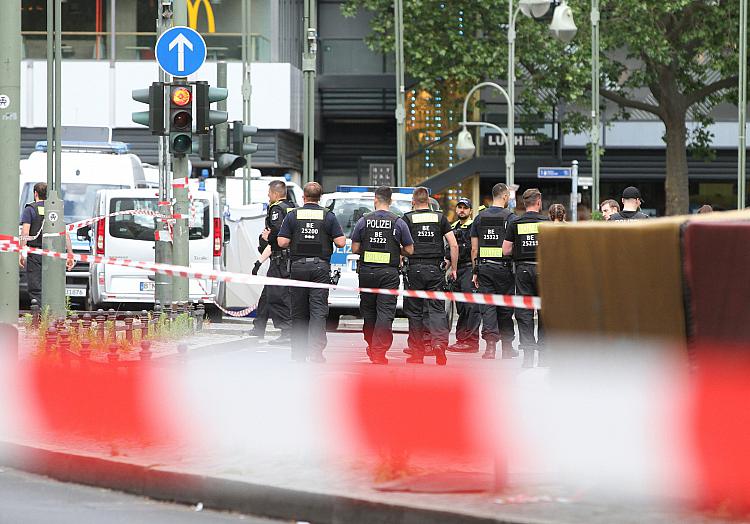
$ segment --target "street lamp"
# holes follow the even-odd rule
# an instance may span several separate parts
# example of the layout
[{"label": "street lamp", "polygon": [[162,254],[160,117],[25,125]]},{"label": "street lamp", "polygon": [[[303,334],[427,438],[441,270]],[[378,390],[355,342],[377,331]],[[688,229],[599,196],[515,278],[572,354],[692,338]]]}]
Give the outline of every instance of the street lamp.
[{"label": "street lamp", "polygon": [[[539,18],[547,13],[551,5],[550,0],[519,0],[518,7],[514,8],[514,0],[509,0],[508,53],[507,78],[509,104],[508,109],[507,128],[508,126],[507,140],[510,144],[510,150],[513,155],[515,143],[515,106],[515,54],[516,24],[519,12],[528,17]],[[550,30],[554,36],[564,42],[570,42],[576,34],[577,29],[574,23],[570,7],[562,0],[555,10],[550,26]],[[514,162],[510,169],[507,182],[509,185],[514,183]]]}]

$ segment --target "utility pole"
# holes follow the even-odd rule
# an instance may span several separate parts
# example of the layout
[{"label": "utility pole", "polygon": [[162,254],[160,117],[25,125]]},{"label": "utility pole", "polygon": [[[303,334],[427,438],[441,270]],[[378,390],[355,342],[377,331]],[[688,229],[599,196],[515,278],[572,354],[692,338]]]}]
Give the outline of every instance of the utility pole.
[{"label": "utility pole", "polygon": [[[215,138],[214,151],[219,151],[223,152],[228,151],[228,122],[219,124],[215,124]],[[215,173],[216,182],[220,200],[220,209],[223,217],[225,212],[226,204],[226,177],[224,173]],[[224,60],[217,63],[217,87],[222,88],[227,88],[227,64]],[[217,109],[221,111],[227,111],[227,99],[217,102]]]},{"label": "utility pole", "polygon": [[509,187],[514,185],[515,161],[515,54],[516,30],[515,26],[517,14],[514,9],[514,4],[513,0],[509,0],[508,44],[507,84],[508,102],[507,127],[507,140],[509,144],[509,149],[510,161],[506,161],[506,183]]},{"label": "utility pole", "polygon": [[[172,258],[174,264],[180,266],[189,266],[189,250],[188,219],[184,218],[175,219],[173,231]],[[174,213],[186,218],[189,214],[188,187],[173,187],[174,203]],[[189,300],[189,279],[175,275],[172,279],[172,301],[185,302]],[[189,178],[187,153],[183,155],[174,155],[172,159],[173,179]],[[187,26],[188,19],[187,14],[187,3],[183,1],[178,1],[173,4],[174,26]],[[181,77],[173,77],[173,83],[187,83],[187,78]]]},{"label": "utility pole", "polygon": [[317,9],[315,0],[305,0],[304,4],[305,50],[302,61],[304,81],[304,111],[303,132],[304,136],[303,157],[303,183],[314,181],[314,172],[315,112],[315,94],[317,47]]},{"label": "utility pole", "polygon": [[[43,247],[58,252],[65,252],[65,236],[60,234],[64,231],[64,207],[60,192],[61,162],[61,0],[47,0],[47,86],[48,90],[47,105],[47,170],[48,192],[44,207],[45,211]],[[56,317],[64,316],[66,312],[65,303],[65,260],[48,257],[42,257],[42,299],[43,305],[49,306],[51,314]]]},{"label": "utility pole", "polygon": [[599,0],[591,0],[592,54],[591,58],[592,62],[591,91],[592,101],[591,144],[592,166],[592,177],[593,181],[592,190],[592,210],[598,208],[600,201],[600,102],[599,94],[600,84],[600,60],[599,56],[600,52],[599,29],[600,16],[599,7]]},{"label": "utility pole", "polygon": [[[18,234],[19,208],[11,204],[14,195],[19,195],[20,166],[20,86],[21,36],[21,1],[16,0],[11,7],[0,19],[0,174],[3,189],[10,197],[6,206],[0,206],[0,234],[14,236]],[[0,325],[13,326],[18,322],[19,282],[18,254],[12,252],[0,253]]]},{"label": "utility pole", "polygon": [[[255,48],[252,44],[251,24],[252,18],[252,0],[246,0],[242,2],[242,16],[243,20],[242,29],[242,53],[243,75],[242,93],[243,101],[243,120],[245,124],[251,125],[251,96],[252,92],[251,79],[251,63],[253,58],[251,50]],[[246,159],[247,163],[243,170],[243,204],[246,205],[250,204],[252,200],[251,163],[251,156],[247,154]],[[226,110],[226,102],[223,102],[223,107],[219,106],[219,110]],[[219,87],[226,87],[226,78],[224,84],[218,84]],[[250,143],[250,138],[246,138],[245,143]]]},{"label": "utility pole", "polygon": [[406,181],[405,120],[405,84],[404,42],[403,35],[404,30],[403,13],[403,0],[394,0],[395,32],[396,84],[396,107],[395,114],[397,129],[397,156],[396,185],[400,187],[406,186]]},{"label": "utility pole", "polygon": [[747,94],[747,44],[748,0],[740,0],[740,7],[739,50],[739,83],[738,87],[739,93],[738,103],[739,119],[738,170],[738,209],[744,209],[746,205],[746,120]]},{"label": "utility pole", "polygon": [[[169,152],[169,136],[159,136],[158,148],[159,162],[159,202],[160,200],[159,213],[163,216],[169,216],[171,212],[170,200],[172,195],[172,190],[170,177],[171,163]],[[172,276],[156,273],[155,278],[155,302],[162,305],[172,304]],[[159,2],[159,11],[156,23],[158,37],[170,27],[173,13],[171,2]],[[172,264],[172,244],[165,240],[156,240],[155,245],[155,259],[156,263]],[[162,238],[166,239],[169,232],[169,227],[166,221],[161,219],[156,222]],[[166,93],[162,103],[165,122],[169,115],[168,94]],[[170,77],[159,67],[159,82],[170,82]],[[169,92],[168,88],[165,93]]]}]

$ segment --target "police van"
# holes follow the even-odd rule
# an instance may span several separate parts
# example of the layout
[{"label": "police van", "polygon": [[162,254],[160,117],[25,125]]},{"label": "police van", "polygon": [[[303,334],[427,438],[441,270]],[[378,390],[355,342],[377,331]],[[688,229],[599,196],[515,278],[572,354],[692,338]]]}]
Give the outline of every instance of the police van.
[{"label": "police van", "polygon": [[[153,188],[134,190],[104,190],[99,192],[96,200],[95,215],[102,216],[122,212],[126,213],[97,221],[91,229],[92,253],[108,257],[144,262],[154,262],[157,218],[152,214],[158,212],[158,194]],[[90,310],[116,308],[123,304],[154,304],[156,280],[154,272],[137,268],[98,263],[92,265],[89,272],[89,305]],[[209,190],[196,190],[195,185],[191,184],[190,192],[192,200],[188,223],[190,268],[197,270],[220,270],[222,253],[224,248],[223,223],[219,208],[219,197],[217,192]],[[206,301],[209,317],[216,318],[220,316],[215,304],[220,291],[220,283],[205,279],[189,279],[189,299]]]},{"label": "police van", "polygon": [[[331,260],[332,271],[340,271],[339,285],[350,287],[358,287],[357,262],[360,256],[351,252],[351,235],[358,220],[367,213],[374,211],[374,192],[377,188],[373,186],[352,186],[345,185],[337,187],[336,192],[322,195],[321,205],[331,210],[339,222],[347,238],[347,242],[345,248],[335,248]],[[338,325],[340,316],[345,314],[359,316],[360,299],[358,293],[336,289],[329,293],[329,303],[328,330],[334,330]],[[391,211],[400,217],[412,210],[411,202],[414,188],[402,187],[393,187]],[[438,202],[430,197],[430,207],[434,210],[440,210]],[[398,298],[397,309],[402,310],[402,298]]]},{"label": "police van", "polygon": [[[104,189],[119,189],[144,187],[146,183],[143,167],[139,158],[135,155],[130,153],[127,145],[121,142],[103,142],[63,141],[61,145],[61,172],[60,195],[64,202],[64,221],[68,224],[92,217],[97,191]],[[47,182],[47,141],[36,142],[35,150],[28,158],[20,161],[20,193],[19,197],[21,209],[28,203],[34,200],[33,187],[37,182]],[[66,295],[74,302],[82,305],[85,300],[89,276],[88,264],[79,262],[72,270],[66,273]],[[86,253],[90,252],[89,239],[79,238],[74,231],[70,236],[74,253]],[[21,271],[20,292],[22,303],[28,303],[29,299],[25,275],[25,271]]]}]

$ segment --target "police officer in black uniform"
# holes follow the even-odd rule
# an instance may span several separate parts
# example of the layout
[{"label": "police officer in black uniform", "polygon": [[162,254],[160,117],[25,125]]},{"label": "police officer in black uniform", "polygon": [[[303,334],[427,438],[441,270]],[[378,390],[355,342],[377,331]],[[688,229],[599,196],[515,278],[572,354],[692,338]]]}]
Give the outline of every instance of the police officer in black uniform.
[{"label": "police officer in black uniform", "polygon": [[[517,293],[524,296],[538,296],[538,275],[536,258],[538,247],[539,223],[549,221],[548,217],[540,213],[542,202],[542,195],[538,189],[528,189],[523,194],[523,199],[526,211],[522,216],[509,223],[503,246],[503,252],[505,256],[512,256],[515,265],[516,277],[515,281]],[[520,338],[520,347],[524,352],[523,367],[534,367],[534,349],[540,349],[539,366],[543,365],[544,358],[543,345],[543,328],[541,315],[538,315],[538,337],[534,336],[534,310],[518,308],[515,312]]]},{"label": "police officer in black uniform", "polygon": [[[330,258],[333,252],[333,245],[342,249],[346,244],[346,238],[333,212],[318,205],[323,191],[319,183],[309,182],[304,187],[304,206],[290,211],[285,218],[278,236],[278,243],[281,248],[289,248],[291,260],[291,279],[297,280],[330,284]],[[308,357],[311,362],[325,363],[323,352],[327,343],[325,322],[328,315],[328,303],[329,289],[292,287],[292,356],[294,360],[305,361]]]},{"label": "police officer in black uniform", "polygon": [[[268,242],[271,248],[270,264],[267,273],[267,277],[284,278],[290,278],[289,257],[289,251],[281,247],[278,242],[278,233],[287,214],[294,207],[287,199],[286,184],[282,181],[276,180],[269,183],[269,205],[266,218],[266,228],[262,234],[262,239]],[[292,315],[291,304],[291,293],[289,287],[275,286],[269,286],[264,289],[266,293],[268,311],[276,327],[282,331],[280,337],[268,343],[289,346],[291,339],[291,319]]]},{"label": "police officer in black uniform", "polygon": [[[507,207],[510,195],[507,184],[499,183],[492,188],[492,205],[480,213],[473,222],[471,231],[473,270],[473,282],[481,293],[512,295],[515,289],[511,258],[503,256],[503,244],[508,223],[516,217]],[[495,359],[497,342],[500,340],[503,358],[513,358],[516,354],[512,346],[514,335],[513,308],[489,305],[481,305],[483,328],[481,337],[485,340],[486,346],[482,359]]]},{"label": "police officer in black uniform", "polygon": [[[458,245],[459,254],[458,258],[457,277],[454,290],[458,292],[471,293],[474,289],[472,274],[471,237],[472,221],[472,204],[470,199],[463,197],[458,200],[456,207],[457,220],[451,225]],[[450,351],[474,353],[479,352],[479,331],[481,320],[481,311],[477,305],[463,302],[457,302],[456,306],[458,314],[458,319],[456,325],[456,343],[448,348]]]},{"label": "police officer in black uniform", "polygon": [[609,220],[614,221],[626,221],[647,219],[650,217],[640,211],[641,204],[643,203],[640,192],[636,187],[630,186],[623,191],[622,197],[623,209],[611,215]]},{"label": "police officer in black uniform", "polygon": [[[406,223],[390,210],[392,191],[390,187],[381,186],[374,193],[374,203],[375,211],[364,216],[358,221],[352,233],[352,252],[361,255],[358,264],[359,286],[366,288],[399,289],[399,268],[401,264],[401,255],[409,256],[414,253],[412,236]],[[388,364],[386,354],[392,344],[393,339],[392,326],[396,311],[397,296],[366,293],[360,295],[360,310],[364,320],[363,333],[368,346],[367,353],[373,364]]]},{"label": "police officer in black uniform", "polygon": [[[408,258],[407,283],[408,289],[441,291],[445,282],[444,257],[444,240],[448,242],[450,253],[450,275],[455,281],[457,270],[458,246],[449,222],[441,212],[430,210],[429,193],[425,187],[419,187],[414,190],[412,198],[413,211],[405,214],[404,219],[408,226],[414,241],[414,254]],[[409,322],[408,344],[412,351],[411,356],[407,359],[408,363],[423,363],[425,351],[424,343],[426,334],[429,334],[437,365],[445,365],[447,361],[445,353],[448,343],[449,330],[443,301],[404,297],[404,309]]]}]

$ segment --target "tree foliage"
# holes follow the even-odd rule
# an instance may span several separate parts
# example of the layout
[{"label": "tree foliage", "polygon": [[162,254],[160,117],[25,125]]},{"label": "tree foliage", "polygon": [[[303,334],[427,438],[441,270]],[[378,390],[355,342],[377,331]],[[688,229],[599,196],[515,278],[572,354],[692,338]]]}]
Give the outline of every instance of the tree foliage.
[{"label": "tree foliage", "polygon": [[[738,58],[737,43],[739,2],[734,0],[600,0],[601,96],[621,109],[620,115],[627,118],[629,111],[638,110],[656,115],[664,124],[667,149],[667,212],[672,214],[686,211],[688,203],[687,152],[689,147],[704,151],[709,148],[712,137],[707,128],[712,123],[711,110],[722,101],[736,102]],[[508,0],[405,0],[404,7],[406,71],[408,76],[428,88],[446,81],[463,93],[480,80],[506,78]],[[579,131],[586,128],[590,95],[590,64],[591,42],[589,0],[569,0],[579,31],[571,44],[561,44],[548,33],[548,21],[531,20],[519,14],[517,25],[517,46],[519,89],[517,100],[527,118],[548,114],[551,108],[564,100],[568,109],[563,123],[567,130]],[[348,0],[342,7],[345,14],[354,15],[360,8],[373,12],[372,32],[368,41],[372,48],[385,51],[393,50],[393,5],[391,0]],[[688,132],[687,121],[695,123]]]}]

